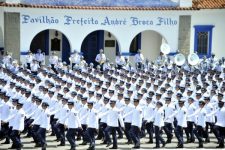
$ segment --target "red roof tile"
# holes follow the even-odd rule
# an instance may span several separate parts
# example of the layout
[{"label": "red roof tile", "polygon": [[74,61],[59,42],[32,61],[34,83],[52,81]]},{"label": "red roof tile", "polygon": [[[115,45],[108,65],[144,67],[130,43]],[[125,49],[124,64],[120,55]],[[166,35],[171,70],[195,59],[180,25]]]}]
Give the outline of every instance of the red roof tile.
[{"label": "red roof tile", "polygon": [[32,8],[44,8],[63,9],[80,9],[91,10],[89,9],[96,10],[190,10],[209,9],[225,9],[225,0],[193,0],[193,6],[191,7],[104,7],[98,6],[100,7],[94,6],[61,6],[43,5],[37,5],[19,4],[10,4],[2,2],[0,2],[0,6],[5,7],[13,7]]}]

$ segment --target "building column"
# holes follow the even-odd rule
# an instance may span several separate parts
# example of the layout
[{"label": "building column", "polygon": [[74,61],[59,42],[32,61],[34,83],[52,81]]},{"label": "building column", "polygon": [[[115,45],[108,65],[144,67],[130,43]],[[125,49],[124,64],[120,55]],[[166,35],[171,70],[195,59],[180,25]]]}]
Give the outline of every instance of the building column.
[{"label": "building column", "polygon": [[188,56],[190,52],[190,42],[191,26],[191,16],[180,16],[179,19],[179,35],[178,48],[180,51],[180,53],[185,54],[183,55]]}]

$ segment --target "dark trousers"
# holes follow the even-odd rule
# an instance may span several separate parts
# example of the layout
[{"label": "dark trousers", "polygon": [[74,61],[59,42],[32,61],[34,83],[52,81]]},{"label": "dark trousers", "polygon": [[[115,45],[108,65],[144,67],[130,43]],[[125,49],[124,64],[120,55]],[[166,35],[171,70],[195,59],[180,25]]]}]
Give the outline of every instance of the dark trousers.
[{"label": "dark trousers", "polygon": [[29,69],[31,69],[30,63],[27,63],[27,69],[31,70]]},{"label": "dark trousers", "polygon": [[147,132],[149,135],[149,141],[153,141],[153,132],[154,134],[153,122],[148,122],[150,123],[146,123],[146,128]]},{"label": "dark trousers", "polygon": [[188,121],[187,124],[187,128],[185,130],[186,135],[187,139],[187,141],[191,140],[189,141],[194,141],[195,139],[193,130],[194,128],[194,122],[192,122]]},{"label": "dark trousers", "polygon": [[65,128],[63,124],[59,123],[57,124],[56,125],[56,132],[55,132],[57,137],[58,137],[61,142],[61,144],[65,144]]},{"label": "dark trousers", "polygon": [[113,141],[113,147],[117,147],[117,140],[116,131],[118,127],[113,127],[107,126],[106,129],[106,133],[105,131],[106,135],[106,141],[110,143],[111,143],[110,133],[111,135],[112,133]]},{"label": "dark trousers", "polygon": [[46,129],[44,128],[39,128],[37,132],[37,136],[40,144],[42,147],[42,148],[46,148],[46,144],[47,146],[46,141]]},{"label": "dark trousers", "polygon": [[160,143],[163,143],[164,145],[165,142],[163,138],[162,137],[162,132],[160,127],[156,126],[155,127],[155,133],[156,143],[156,147],[160,147]]},{"label": "dark trousers", "polygon": [[[208,137],[210,136],[207,134],[213,130],[214,123],[210,122],[206,122],[206,126],[207,136]],[[209,130],[210,127],[210,131]]]},{"label": "dark trousers", "polygon": [[73,70],[75,65],[77,64],[73,63],[72,64],[72,70]]},{"label": "dark trousers", "polygon": [[58,73],[56,69],[54,64],[51,64],[51,68],[57,75]]},{"label": "dark trousers", "polygon": [[106,129],[107,125],[106,123],[100,122],[99,127],[99,131],[98,138],[104,138],[104,142],[105,140],[105,134],[104,130]]},{"label": "dark trousers", "polygon": [[[2,127],[0,133],[0,139],[1,139],[7,138],[9,134],[8,135],[9,129],[9,123],[4,123],[6,124],[2,124]],[[6,139],[6,140],[7,140],[8,139]]]},{"label": "dark trousers", "polygon": [[27,136],[31,136],[31,133],[32,127],[30,126],[34,120],[32,119],[27,119],[26,118],[25,123],[24,133],[28,132]]},{"label": "dark trousers", "polygon": [[50,120],[50,122],[52,130],[52,134],[54,135],[55,134],[55,130],[54,127],[58,119],[54,118],[54,115],[51,115]]},{"label": "dark trousers", "polygon": [[34,125],[31,130],[31,135],[33,139],[36,144],[40,144],[38,140],[37,134],[38,128],[39,130],[39,125]]},{"label": "dark trousers", "polygon": [[87,140],[90,144],[90,148],[95,148],[95,139],[96,129],[94,128],[87,128],[86,132],[85,133],[86,138]]},{"label": "dark trousers", "polygon": [[11,140],[13,141],[12,148],[21,149],[22,146],[20,138],[20,132],[17,130],[12,130],[11,134],[10,135]]},{"label": "dark trousers", "polygon": [[216,125],[213,127],[213,132],[215,135],[218,141],[219,145],[221,148],[224,147],[224,143],[225,133],[225,127],[221,127]]},{"label": "dark trousers", "polygon": [[130,132],[131,127],[131,123],[125,123],[127,122],[124,123],[125,127],[125,132],[124,130],[125,134],[125,135],[128,141],[131,141],[132,140],[129,132]]},{"label": "dark trousers", "polygon": [[118,121],[119,127],[117,128],[116,129],[117,132],[119,137],[123,137],[123,134],[121,126],[119,120]]},{"label": "dark trousers", "polygon": [[203,147],[203,137],[205,133],[205,132],[202,126],[196,126],[195,130],[194,128],[194,133],[198,140],[200,146],[201,144]]},{"label": "dark trousers", "polygon": [[130,134],[131,138],[135,145],[136,146],[140,146],[140,132],[141,132],[139,128],[140,127],[135,126],[131,126]]},{"label": "dark trousers", "polygon": [[78,133],[77,137],[81,137],[82,135],[83,141],[87,142],[87,140],[85,136],[85,133],[87,129],[87,125],[83,124],[81,124],[82,128],[83,129],[78,129]]},{"label": "dark trousers", "polygon": [[75,149],[76,145],[75,143],[75,139],[76,131],[78,130],[71,128],[69,128],[67,132],[66,137],[69,142],[71,146],[71,149]]},{"label": "dark trousers", "polygon": [[172,123],[169,123],[165,122],[165,124],[163,128],[167,136],[167,140],[171,140],[173,136],[172,131],[173,130]]},{"label": "dark trousers", "polygon": [[175,134],[178,141],[178,145],[183,145],[184,144],[183,137],[183,127],[182,127],[178,125],[175,130]]}]

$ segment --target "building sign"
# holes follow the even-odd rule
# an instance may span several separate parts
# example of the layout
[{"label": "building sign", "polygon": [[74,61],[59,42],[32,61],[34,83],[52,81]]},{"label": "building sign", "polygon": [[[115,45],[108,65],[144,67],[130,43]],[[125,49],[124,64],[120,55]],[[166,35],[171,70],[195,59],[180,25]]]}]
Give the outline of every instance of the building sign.
[{"label": "building sign", "polygon": [[134,16],[132,16],[124,18],[112,18],[107,16],[99,18],[95,18],[94,16],[88,17],[76,17],[68,15],[64,15],[63,17],[49,16],[34,16],[27,14],[22,14],[21,17],[21,23],[24,24],[43,24],[50,25],[59,24],[67,26],[75,25],[78,26],[91,26],[95,25],[100,26],[177,26],[178,22],[177,17],[175,18],[160,16],[156,17],[142,18]]}]

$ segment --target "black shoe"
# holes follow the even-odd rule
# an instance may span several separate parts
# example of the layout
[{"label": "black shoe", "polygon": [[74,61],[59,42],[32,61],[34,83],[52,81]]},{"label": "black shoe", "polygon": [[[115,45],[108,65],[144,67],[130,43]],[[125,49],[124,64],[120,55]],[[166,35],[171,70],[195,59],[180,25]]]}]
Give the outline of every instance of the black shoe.
[{"label": "black shoe", "polygon": [[90,146],[87,150],[95,150],[95,147],[94,146]]},{"label": "black shoe", "polygon": [[2,144],[10,144],[10,141],[6,140],[5,142],[1,143]]},{"label": "black shoe", "polygon": [[83,143],[79,144],[80,145],[87,145],[87,142],[81,142]]},{"label": "black shoe", "polygon": [[171,143],[171,139],[167,139],[166,144]]},{"label": "black shoe", "polygon": [[220,146],[216,146],[216,148],[224,148],[224,145],[218,145]]},{"label": "black shoe", "polygon": [[198,145],[200,146],[196,147],[197,148],[203,148],[203,145]]},{"label": "black shoe", "polygon": [[51,133],[50,136],[55,136],[55,134],[53,133]]},{"label": "black shoe", "polygon": [[163,149],[166,145],[165,141],[163,144],[162,142],[162,144]]},{"label": "black shoe", "polygon": [[76,150],[76,148],[75,147],[71,147],[70,150]]},{"label": "black shoe", "polygon": [[153,149],[157,149],[161,147],[158,146],[154,146],[156,147],[153,147]]},{"label": "black shoe", "polygon": [[153,144],[153,141],[152,140],[148,140],[150,141],[146,142],[146,144]]},{"label": "black shoe", "polygon": [[108,149],[118,149],[118,147],[114,147],[114,146],[110,148]]},{"label": "black shoe", "polygon": [[118,136],[117,139],[123,139],[123,136]]},{"label": "black shoe", "polygon": [[141,147],[139,146],[135,146],[131,148],[135,149],[139,149]]},{"label": "black shoe", "polygon": [[191,142],[189,143],[194,143],[195,141],[195,139],[193,139],[189,141]]},{"label": "black shoe", "polygon": [[39,144],[37,144],[33,147],[41,147],[41,145]]},{"label": "black shoe", "polygon": [[81,137],[77,137],[77,139],[75,140],[80,141],[81,139]]},{"label": "black shoe", "polygon": [[54,141],[59,142],[60,140],[59,139],[55,139]]},{"label": "black shoe", "polygon": [[133,141],[128,141],[124,144],[128,144],[128,145],[133,143],[131,142]]},{"label": "black shoe", "polygon": [[183,148],[183,144],[179,144],[179,146],[178,144],[176,148]]},{"label": "black shoe", "polygon": [[58,146],[65,146],[65,143],[59,143],[61,144],[57,145]]},{"label": "black shoe", "polygon": [[105,141],[103,142],[99,144],[107,144],[107,142]]},{"label": "black shoe", "polygon": [[105,147],[108,147],[112,145],[112,143],[111,142],[107,143],[107,146]]},{"label": "black shoe", "polygon": [[101,140],[102,138],[103,137],[98,137],[94,140]]},{"label": "black shoe", "polygon": [[205,138],[205,143],[210,143],[210,139],[208,137],[206,140]]}]

